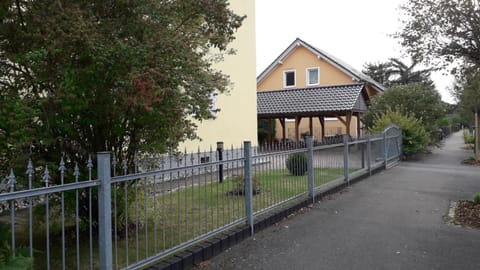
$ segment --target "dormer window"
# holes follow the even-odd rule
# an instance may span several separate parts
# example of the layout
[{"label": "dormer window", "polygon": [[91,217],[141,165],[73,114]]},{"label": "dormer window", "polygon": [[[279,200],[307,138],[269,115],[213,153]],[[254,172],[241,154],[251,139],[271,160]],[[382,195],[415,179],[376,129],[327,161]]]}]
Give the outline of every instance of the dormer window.
[{"label": "dormer window", "polygon": [[313,68],[307,68],[306,73],[307,76],[306,81],[307,86],[314,86],[319,85],[320,74],[319,73],[319,68],[317,67]]},{"label": "dormer window", "polygon": [[287,70],[289,71],[284,71],[284,87],[286,88],[291,87],[295,87],[296,83],[296,74],[295,70]]}]

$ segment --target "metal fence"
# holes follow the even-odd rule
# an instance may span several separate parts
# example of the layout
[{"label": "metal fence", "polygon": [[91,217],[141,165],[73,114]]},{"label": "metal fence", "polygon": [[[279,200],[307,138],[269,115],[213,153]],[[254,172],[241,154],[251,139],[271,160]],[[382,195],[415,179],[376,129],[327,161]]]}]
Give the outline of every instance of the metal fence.
[{"label": "metal fence", "polygon": [[[34,167],[32,161],[28,162],[26,173],[27,184],[18,184],[13,169],[6,179],[6,191],[0,194],[0,222],[8,225],[8,252],[11,258],[26,256],[34,259],[34,269],[139,269],[225,230],[247,222],[253,232],[255,218],[299,198],[313,198],[315,194],[381,167],[389,167],[399,160],[401,153],[401,131],[396,127],[389,127],[384,133],[351,140],[345,135],[342,143],[314,146],[312,139],[307,137],[304,147],[296,149],[284,149],[276,146],[254,148],[248,141],[240,148],[226,150],[220,159],[218,152],[214,151],[175,155],[152,156],[136,158],[133,164],[120,163],[109,153],[98,153],[96,162],[89,159],[83,176],[78,165],[62,159],[57,168],[44,166]],[[51,172],[54,168],[60,184],[52,185]]]}]

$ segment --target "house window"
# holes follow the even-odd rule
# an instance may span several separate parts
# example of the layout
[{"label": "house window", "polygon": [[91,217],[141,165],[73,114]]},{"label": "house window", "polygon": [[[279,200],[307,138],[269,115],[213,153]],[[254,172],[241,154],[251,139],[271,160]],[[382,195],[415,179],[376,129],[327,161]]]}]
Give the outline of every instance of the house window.
[{"label": "house window", "polygon": [[213,91],[210,95],[210,102],[209,109],[211,116],[216,117],[218,112],[219,112],[219,108],[217,106],[217,99],[218,93],[214,92]]},{"label": "house window", "polygon": [[295,74],[295,70],[290,70],[288,71],[284,71],[284,87],[295,87],[295,79],[296,81]]},{"label": "house window", "polygon": [[307,77],[307,86],[319,85],[319,68],[317,67],[313,68],[307,68],[307,73],[306,71]]}]

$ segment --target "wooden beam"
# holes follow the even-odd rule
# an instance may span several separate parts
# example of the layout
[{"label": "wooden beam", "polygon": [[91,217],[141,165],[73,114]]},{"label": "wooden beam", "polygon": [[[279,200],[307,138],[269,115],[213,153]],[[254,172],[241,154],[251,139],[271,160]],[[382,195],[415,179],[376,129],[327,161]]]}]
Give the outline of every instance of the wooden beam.
[{"label": "wooden beam", "polygon": [[325,120],[324,116],[319,116],[321,117],[318,117],[320,122],[321,128],[321,138],[320,138],[322,141],[325,135]]},{"label": "wooden beam", "polygon": [[296,142],[299,142],[300,140],[300,135],[299,126],[302,119],[301,117],[296,117],[295,120],[295,136]]},{"label": "wooden beam", "polygon": [[360,114],[357,114],[356,119],[357,117],[357,137],[360,138],[362,134],[361,133],[361,125],[360,118]]},{"label": "wooden beam", "polygon": [[352,116],[352,112],[348,112],[346,116],[346,134],[349,135],[350,135],[350,127]]},{"label": "wooden beam", "polygon": [[341,122],[342,122],[346,127],[347,123],[342,117],[343,116],[337,115],[336,114],[337,119]]}]

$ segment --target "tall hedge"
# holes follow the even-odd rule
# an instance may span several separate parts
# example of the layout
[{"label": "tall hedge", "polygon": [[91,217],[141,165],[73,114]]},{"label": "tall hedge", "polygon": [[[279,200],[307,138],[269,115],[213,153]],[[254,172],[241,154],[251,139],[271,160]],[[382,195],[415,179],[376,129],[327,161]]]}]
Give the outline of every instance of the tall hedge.
[{"label": "tall hedge", "polygon": [[399,112],[394,110],[389,109],[384,113],[379,114],[374,120],[373,126],[370,130],[370,132],[375,133],[382,132],[388,125],[394,124],[401,128],[402,132],[403,140],[403,154],[407,157],[425,151],[430,141],[430,137],[429,134],[423,126],[421,121],[410,115],[403,114]]}]

